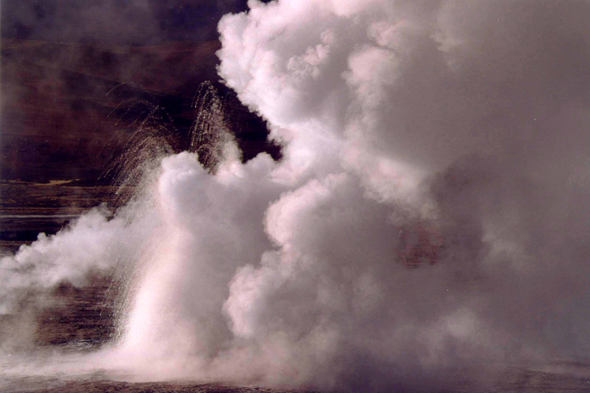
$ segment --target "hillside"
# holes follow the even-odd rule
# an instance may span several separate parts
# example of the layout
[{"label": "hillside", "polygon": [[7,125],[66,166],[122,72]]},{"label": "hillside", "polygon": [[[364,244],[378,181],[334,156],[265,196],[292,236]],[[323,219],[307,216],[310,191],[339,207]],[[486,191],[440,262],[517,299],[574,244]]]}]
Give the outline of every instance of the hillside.
[{"label": "hillside", "polygon": [[0,244],[12,249],[23,241],[33,240],[39,231],[53,233],[67,221],[67,214],[75,216],[92,206],[105,202],[112,203],[116,180],[112,172],[107,171],[134,143],[133,136],[140,126],[156,128],[163,144],[171,144],[171,151],[181,151],[187,147],[191,127],[197,114],[193,104],[203,82],[211,82],[225,103],[227,121],[244,153],[244,159],[249,159],[261,151],[268,151],[278,158],[279,148],[266,143],[267,130],[264,122],[239,103],[235,95],[219,82],[215,69],[220,42],[173,42],[156,46],[130,47],[26,40],[2,39],[2,82],[0,149]]}]

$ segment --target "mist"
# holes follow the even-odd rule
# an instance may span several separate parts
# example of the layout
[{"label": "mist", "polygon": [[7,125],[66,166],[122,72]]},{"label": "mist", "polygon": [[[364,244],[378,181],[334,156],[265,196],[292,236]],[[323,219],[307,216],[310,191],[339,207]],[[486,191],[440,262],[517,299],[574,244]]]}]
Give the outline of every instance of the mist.
[{"label": "mist", "polygon": [[[263,153],[244,164],[232,136],[219,138],[223,153],[213,170],[203,167],[195,153],[185,152],[163,158],[145,181],[143,192],[112,217],[98,209],[87,213],[74,225],[0,260],[0,312],[7,315],[21,313],[36,295],[65,280],[75,286],[89,285],[85,278],[98,269],[123,269],[129,278],[125,311],[119,319],[120,336],[108,347],[88,357],[93,367],[126,371],[141,380],[191,379],[284,387],[353,391],[434,391],[466,370],[472,379],[486,382],[495,369],[514,363],[587,358],[590,347],[590,258],[589,157],[590,91],[588,83],[590,3],[549,1],[281,1],[265,4],[251,0],[248,12],[226,15],[218,25],[221,43],[219,75],[245,105],[268,121],[272,139],[283,146],[280,162]],[[219,133],[228,132],[220,119]]]}]

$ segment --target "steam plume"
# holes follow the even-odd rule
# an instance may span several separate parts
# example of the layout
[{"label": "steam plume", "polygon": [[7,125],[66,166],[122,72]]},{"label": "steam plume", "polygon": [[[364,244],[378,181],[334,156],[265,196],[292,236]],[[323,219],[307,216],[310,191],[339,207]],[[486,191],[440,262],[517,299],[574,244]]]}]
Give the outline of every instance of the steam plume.
[{"label": "steam plume", "polygon": [[[139,236],[149,249],[139,263],[142,274],[121,342],[113,353],[148,378],[184,377],[331,389],[386,390],[401,386],[427,390],[449,377],[448,370],[484,362],[586,356],[590,347],[590,269],[587,236],[590,229],[588,154],[590,34],[586,24],[590,3],[534,1],[426,2],[283,0],[266,4],[250,0],[250,12],[223,17],[219,27],[222,44],[219,73],[245,104],[269,121],[272,137],[283,145],[283,160],[277,163],[264,153],[243,165],[230,139],[226,144],[225,157],[212,175],[203,169],[195,154],[184,153],[163,159],[150,202],[135,206],[128,219],[134,223],[146,214],[159,224]],[[137,231],[142,225],[117,226],[117,218],[104,224],[114,231]],[[113,256],[127,249],[115,241]],[[68,253],[78,248],[72,244],[55,252]],[[66,233],[48,240],[56,246]],[[24,257],[22,251],[3,265]]]}]

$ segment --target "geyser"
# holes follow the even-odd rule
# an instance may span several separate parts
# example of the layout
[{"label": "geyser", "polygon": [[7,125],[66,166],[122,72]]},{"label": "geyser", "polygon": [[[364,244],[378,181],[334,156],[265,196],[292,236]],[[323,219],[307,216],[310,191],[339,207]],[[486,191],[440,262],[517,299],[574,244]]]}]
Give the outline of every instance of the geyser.
[{"label": "geyser", "polygon": [[92,358],[104,367],[124,368],[143,379],[183,378],[358,391],[431,390],[458,375],[450,370],[483,370],[495,364],[565,358],[586,359],[590,345],[590,262],[589,158],[590,91],[587,68],[590,63],[590,3],[547,1],[412,2],[282,0],[266,4],[250,0],[250,12],[224,17],[219,26],[221,42],[219,74],[243,102],[269,122],[271,137],[283,146],[283,159],[277,163],[264,153],[243,164],[232,137],[217,138],[218,160],[213,171],[204,169],[196,154],[187,152],[163,158],[148,186],[150,191],[109,220],[95,210],[70,229],[39,241],[2,260],[2,313],[12,313],[28,300],[24,295],[65,280],[81,286],[86,273],[124,260],[137,267],[128,310],[121,319],[122,338]]}]

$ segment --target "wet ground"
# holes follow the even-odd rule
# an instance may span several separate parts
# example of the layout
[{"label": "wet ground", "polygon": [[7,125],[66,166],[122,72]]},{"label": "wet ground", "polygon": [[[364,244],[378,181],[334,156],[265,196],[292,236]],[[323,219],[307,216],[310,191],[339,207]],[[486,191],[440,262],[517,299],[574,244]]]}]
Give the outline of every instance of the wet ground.
[{"label": "wet ground", "polygon": [[[588,365],[555,364],[530,368],[516,367],[510,368],[495,376],[494,381],[470,381],[466,379],[458,378],[455,382],[451,382],[430,390],[395,389],[386,391],[405,393],[427,391],[433,393],[517,393],[590,392],[590,377]],[[276,393],[310,393],[312,391],[276,389],[257,387],[234,386],[223,384],[202,384],[183,381],[157,382],[129,382],[104,379],[104,376],[98,375],[75,379],[70,379],[63,377],[16,377],[11,380],[0,383],[0,391],[4,392],[69,393],[79,392],[92,393],[96,392],[157,393],[251,393],[257,392]]]},{"label": "wet ground", "polygon": [[297,391],[289,390],[283,390],[252,387],[240,387],[217,384],[197,384],[185,382],[145,383],[122,382],[94,379],[80,380],[38,379],[31,378],[14,381],[12,385],[8,384],[2,392],[17,392],[22,393],[26,392],[47,393],[80,393],[78,392],[91,393],[118,392],[125,393],[294,393]]}]

